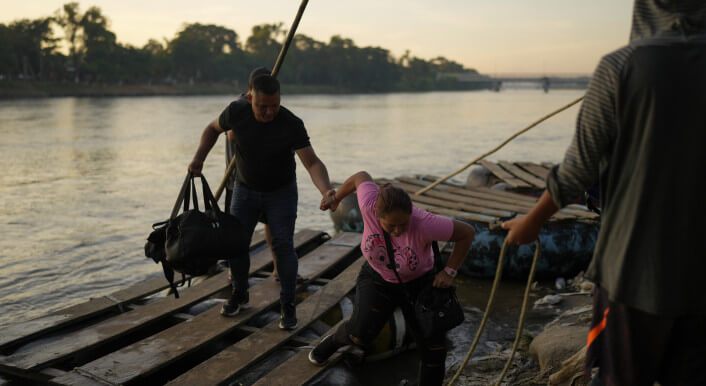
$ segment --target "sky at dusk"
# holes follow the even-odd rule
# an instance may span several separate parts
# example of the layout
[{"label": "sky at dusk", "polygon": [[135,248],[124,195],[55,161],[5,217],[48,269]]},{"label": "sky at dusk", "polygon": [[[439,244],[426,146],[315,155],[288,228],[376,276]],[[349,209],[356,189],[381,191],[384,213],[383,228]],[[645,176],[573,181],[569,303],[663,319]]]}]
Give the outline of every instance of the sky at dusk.
[{"label": "sky at dusk", "polygon": [[[409,49],[413,55],[426,59],[443,56],[486,74],[503,73],[591,73],[603,55],[628,42],[633,2],[609,0],[580,1],[576,0],[404,0],[360,0],[353,2],[330,0],[310,0],[297,32],[326,43],[335,34],[351,39],[359,46],[378,46],[389,49],[396,58]],[[93,0],[79,1],[81,12],[92,6],[98,6],[110,20],[110,29],[116,33],[119,42],[141,47],[151,38],[172,39],[184,23],[218,24],[236,31],[242,44],[249,34],[253,25],[280,22],[288,29],[299,6],[300,0],[243,1],[239,0],[204,0],[200,1],[174,0]],[[0,0],[0,23],[7,23],[20,18],[36,18],[51,15],[67,1],[41,0]]]}]

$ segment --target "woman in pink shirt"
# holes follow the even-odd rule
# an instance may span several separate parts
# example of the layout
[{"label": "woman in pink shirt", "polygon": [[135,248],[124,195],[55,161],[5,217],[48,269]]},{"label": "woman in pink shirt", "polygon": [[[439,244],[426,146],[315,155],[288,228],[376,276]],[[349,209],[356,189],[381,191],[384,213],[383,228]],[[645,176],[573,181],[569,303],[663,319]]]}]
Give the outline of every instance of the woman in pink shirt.
[{"label": "woman in pink shirt", "polygon": [[[400,307],[420,350],[419,385],[441,385],[445,374],[445,359],[447,350],[445,344],[445,332],[440,332],[427,340],[419,333],[412,304],[421,289],[431,281],[435,287],[448,287],[452,284],[457,271],[466,257],[474,237],[474,229],[468,224],[430,213],[413,206],[409,195],[401,189],[388,185],[379,188],[367,172],[359,172],[348,178],[335,195],[335,203],[322,202],[321,209],[335,209],[342,199],[356,190],[364,227],[361,249],[366,260],[357,279],[354,309],[352,316],[332,334],[325,337],[309,354],[310,362],[322,366],[338,348],[349,344],[365,345],[370,344],[390,317],[396,307]],[[434,272],[434,258],[431,243],[436,240],[447,240],[455,243],[447,265],[441,272]],[[403,285],[399,281],[393,270],[388,255],[383,230],[388,232],[391,237],[395,266]]]}]

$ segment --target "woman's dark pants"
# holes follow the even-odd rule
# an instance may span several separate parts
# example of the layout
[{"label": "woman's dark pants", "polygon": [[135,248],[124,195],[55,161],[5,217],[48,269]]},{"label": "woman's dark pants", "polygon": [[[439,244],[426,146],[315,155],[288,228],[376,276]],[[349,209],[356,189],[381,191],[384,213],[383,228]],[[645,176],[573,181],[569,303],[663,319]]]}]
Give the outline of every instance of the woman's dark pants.
[{"label": "woman's dark pants", "polygon": [[[445,361],[447,350],[445,343],[445,332],[438,333],[429,339],[424,339],[418,329],[413,306],[408,297],[402,285],[386,281],[366,263],[362,268],[357,279],[354,309],[351,318],[339,327],[334,334],[334,341],[340,346],[355,343],[368,346],[376,337],[390,317],[396,307],[400,307],[415,340],[421,357],[421,362],[419,366],[419,385],[441,385],[445,374]],[[405,284],[410,295],[414,300],[423,286],[433,281],[433,273],[429,272],[423,276]],[[349,336],[356,338],[357,342],[350,340]]]}]

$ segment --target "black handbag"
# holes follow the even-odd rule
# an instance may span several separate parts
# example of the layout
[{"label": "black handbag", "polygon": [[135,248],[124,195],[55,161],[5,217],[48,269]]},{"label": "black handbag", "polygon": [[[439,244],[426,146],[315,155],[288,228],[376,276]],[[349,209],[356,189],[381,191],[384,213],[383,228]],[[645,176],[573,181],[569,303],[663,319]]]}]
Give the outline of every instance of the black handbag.
[{"label": "black handbag", "polygon": [[[169,221],[153,224],[154,231],[149,235],[145,248],[146,255],[162,265],[166,277],[178,299],[178,293],[173,282],[174,270],[185,275],[196,276],[206,274],[218,260],[231,256],[247,256],[249,244],[249,237],[240,223],[235,217],[221,211],[205,178],[201,176],[203,192],[204,212],[199,210],[194,176],[189,172],[183,185]],[[183,213],[177,215],[183,201]],[[194,208],[189,208],[191,200]]]},{"label": "black handbag", "polygon": [[[405,290],[410,303],[413,307],[419,332],[425,339],[427,339],[438,333],[443,333],[461,324],[465,318],[464,314],[456,295],[455,287],[442,288],[434,287],[432,283],[428,283],[418,293],[416,299],[413,299],[405,285]],[[386,245],[391,268],[396,276],[400,284],[404,285],[397,271],[392,245],[389,234],[383,230]],[[438,243],[433,240],[432,247],[434,255],[434,273],[441,272],[441,258]]]}]

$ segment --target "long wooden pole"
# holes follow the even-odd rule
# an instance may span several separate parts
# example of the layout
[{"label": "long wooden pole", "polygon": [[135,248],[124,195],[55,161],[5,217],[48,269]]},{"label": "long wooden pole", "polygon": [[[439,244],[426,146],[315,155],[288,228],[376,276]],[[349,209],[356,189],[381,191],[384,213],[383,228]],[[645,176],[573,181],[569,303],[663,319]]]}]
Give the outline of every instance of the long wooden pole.
[{"label": "long wooden pole", "polygon": [[534,122],[527,127],[517,132],[493,149],[485,153],[462,167],[456,171],[450,174],[415,192],[416,195],[420,195],[431,189],[450,178],[458,174],[472,165],[497,151],[515,138],[534,127],[540,123],[557,114],[580,102],[584,98],[583,96],[579,98],[561,108],[545,116]]},{"label": "long wooden pole", "polygon": [[[302,0],[300,6],[284,43],[279,54],[274,67],[270,76],[276,77],[278,74],[293,38],[296,30],[303,15],[305,9],[308,3],[308,0]],[[225,188],[228,178],[234,170],[236,163],[236,157],[234,156],[231,161],[219,186],[214,195],[215,200],[217,201]]]}]

